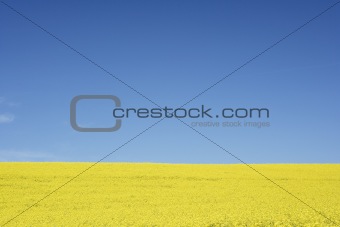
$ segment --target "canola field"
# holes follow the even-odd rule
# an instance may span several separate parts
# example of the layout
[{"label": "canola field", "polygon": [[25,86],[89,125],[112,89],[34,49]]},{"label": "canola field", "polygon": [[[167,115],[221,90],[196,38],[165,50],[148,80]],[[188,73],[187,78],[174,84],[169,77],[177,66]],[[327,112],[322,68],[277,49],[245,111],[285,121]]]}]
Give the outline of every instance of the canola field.
[{"label": "canola field", "polygon": [[93,163],[0,163],[0,226],[212,226],[340,226],[340,165],[336,164],[280,164],[250,165],[255,169],[271,179],[310,206],[304,204],[246,166],[241,164],[212,165],[192,164],[146,164],[124,163],[100,163],[43,200],[35,206],[18,216],[24,210],[48,194],[91,165]]}]

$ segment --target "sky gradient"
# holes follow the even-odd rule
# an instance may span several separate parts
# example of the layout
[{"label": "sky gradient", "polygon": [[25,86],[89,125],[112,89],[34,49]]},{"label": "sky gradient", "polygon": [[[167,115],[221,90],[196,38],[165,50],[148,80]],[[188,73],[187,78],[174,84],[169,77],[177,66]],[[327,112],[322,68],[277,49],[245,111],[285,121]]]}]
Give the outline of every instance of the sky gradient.
[{"label": "sky gradient", "polygon": [[[31,2],[5,1],[11,6],[126,83],[161,106],[179,107],[216,82],[337,1],[263,1],[259,2],[233,1],[106,1],[98,3],[87,1],[76,3],[65,1],[52,2],[36,1]],[[339,104],[340,92],[340,42],[340,6],[336,6],[189,104],[188,107],[206,106],[217,110],[225,108],[255,107],[268,108],[270,112],[270,128],[194,127],[216,143],[247,163],[340,163],[340,108]],[[153,104],[87,60],[5,6],[0,4],[0,34],[0,161],[96,161],[119,147],[157,121],[157,119],[124,119],[120,130],[109,133],[83,133],[73,130],[69,121],[70,102],[74,96],[84,94],[109,94],[119,97],[123,107],[154,108]],[[104,161],[125,162],[208,163],[238,163],[240,162],[214,144],[175,119],[166,119],[118,150]],[[88,101],[79,105],[79,123],[86,127],[111,126],[114,121],[111,115],[112,103],[105,101]],[[229,119],[183,119],[189,124],[199,121],[223,122]]]}]

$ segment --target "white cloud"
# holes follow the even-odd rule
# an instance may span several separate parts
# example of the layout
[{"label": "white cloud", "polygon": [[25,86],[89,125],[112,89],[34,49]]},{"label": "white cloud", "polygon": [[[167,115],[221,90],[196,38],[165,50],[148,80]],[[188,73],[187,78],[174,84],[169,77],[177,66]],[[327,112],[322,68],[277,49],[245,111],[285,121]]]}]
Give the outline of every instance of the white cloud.
[{"label": "white cloud", "polygon": [[10,114],[0,114],[0,124],[6,123],[10,123],[10,122],[14,121],[14,117],[15,119],[14,115]]}]

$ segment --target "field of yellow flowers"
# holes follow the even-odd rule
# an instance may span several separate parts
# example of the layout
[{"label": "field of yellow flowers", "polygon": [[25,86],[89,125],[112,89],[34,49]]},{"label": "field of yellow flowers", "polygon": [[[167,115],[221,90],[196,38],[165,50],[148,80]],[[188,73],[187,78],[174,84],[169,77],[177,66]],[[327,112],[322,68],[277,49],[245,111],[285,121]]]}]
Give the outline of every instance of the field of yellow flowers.
[{"label": "field of yellow flowers", "polygon": [[0,163],[0,226],[31,226],[337,226],[340,222],[340,165],[298,164],[284,164],[250,165],[254,168],[312,207],[308,206],[281,189],[245,165],[160,164],[108,163],[100,163],[43,200],[35,206],[8,222],[8,221],[88,167],[93,163]]}]

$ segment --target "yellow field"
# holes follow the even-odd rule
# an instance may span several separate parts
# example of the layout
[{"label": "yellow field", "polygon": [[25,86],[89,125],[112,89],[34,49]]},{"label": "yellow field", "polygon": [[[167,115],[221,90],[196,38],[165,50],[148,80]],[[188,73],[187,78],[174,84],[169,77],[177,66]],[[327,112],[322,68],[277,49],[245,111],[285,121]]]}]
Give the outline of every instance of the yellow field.
[{"label": "yellow field", "polygon": [[[97,165],[61,189],[10,222],[5,226],[172,226],[338,226],[330,221],[256,173],[244,165],[198,165],[152,164],[113,164],[106,163]],[[92,163],[0,163],[0,226],[29,206],[46,195],[89,166]],[[251,165],[256,169],[273,180],[306,203],[334,221],[340,224],[340,165]]]}]

